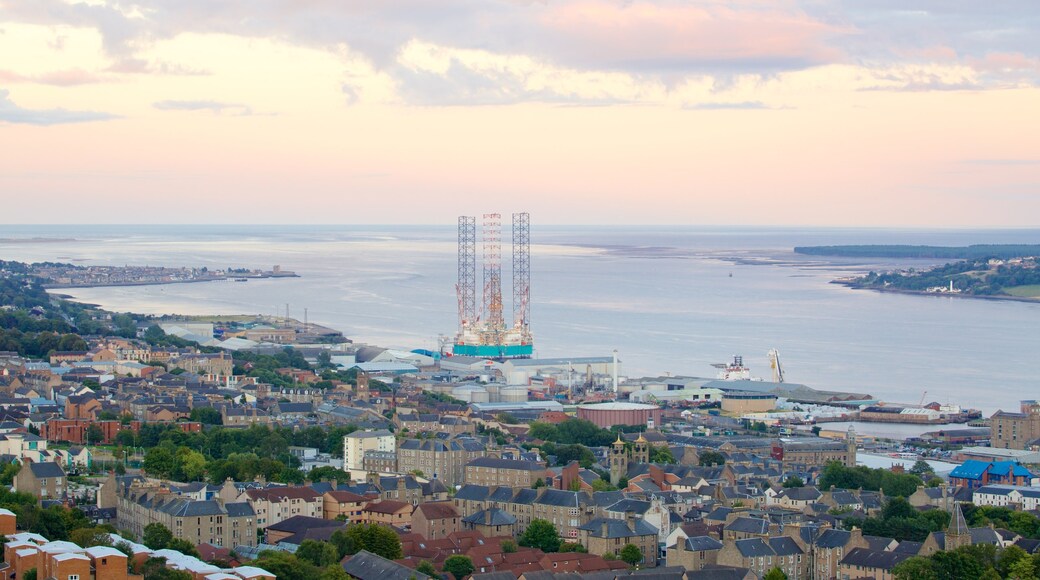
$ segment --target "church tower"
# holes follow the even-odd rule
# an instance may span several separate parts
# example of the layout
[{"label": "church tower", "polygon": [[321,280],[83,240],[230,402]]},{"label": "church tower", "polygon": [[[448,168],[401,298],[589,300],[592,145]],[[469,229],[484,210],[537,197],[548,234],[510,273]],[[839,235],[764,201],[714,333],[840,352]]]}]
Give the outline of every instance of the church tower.
[{"label": "church tower", "polygon": [[847,432],[846,441],[847,450],[845,465],[847,467],[856,467],[857,439],[853,426],[850,425]]},{"label": "church tower", "polygon": [[641,433],[634,443],[633,452],[633,461],[636,463],[641,463],[645,464],[650,462],[649,443]]},{"label": "church tower", "polygon": [[610,451],[610,481],[612,486],[617,486],[623,477],[627,477],[628,467],[628,456],[624,444],[619,435],[617,441],[612,444]]},{"label": "church tower", "polygon": [[952,497],[947,497],[948,509],[951,513],[951,520],[945,534],[945,546],[942,548],[947,551],[951,551],[963,546],[971,545],[972,539],[960,506]]}]

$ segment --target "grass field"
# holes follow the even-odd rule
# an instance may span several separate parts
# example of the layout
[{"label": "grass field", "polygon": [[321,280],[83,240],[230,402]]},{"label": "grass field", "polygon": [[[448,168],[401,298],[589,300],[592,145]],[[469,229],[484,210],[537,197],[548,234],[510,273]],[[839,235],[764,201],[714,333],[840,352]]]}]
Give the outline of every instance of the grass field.
[{"label": "grass field", "polygon": [[1025,285],[1021,286],[1017,286],[1004,289],[1004,292],[1011,296],[1029,298],[1040,298],[1040,285]]}]

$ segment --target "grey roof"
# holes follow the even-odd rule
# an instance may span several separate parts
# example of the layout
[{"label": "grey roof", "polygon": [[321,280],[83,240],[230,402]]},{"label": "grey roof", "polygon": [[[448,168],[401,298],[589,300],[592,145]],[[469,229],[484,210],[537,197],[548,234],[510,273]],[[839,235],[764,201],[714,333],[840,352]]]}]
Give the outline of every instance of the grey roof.
[{"label": "grey roof", "polygon": [[224,506],[229,517],[255,516],[255,512],[251,506],[246,502],[235,502],[231,503],[225,503]]},{"label": "grey roof", "polygon": [[29,466],[34,477],[38,478],[58,478],[67,476],[58,464],[51,462],[46,462],[42,463],[30,463]]},{"label": "grey roof", "polygon": [[803,550],[798,545],[793,538],[785,536],[769,537],[769,544],[775,554],[779,556],[785,556],[798,554],[802,554]]},{"label": "grey roof", "polygon": [[851,537],[851,532],[844,530],[826,529],[817,537],[816,545],[821,548],[830,549],[846,546]]},{"label": "grey roof", "polygon": [[747,577],[750,571],[746,568],[723,566],[715,566],[709,565],[698,571],[687,571],[686,576],[687,580],[742,580]]},{"label": "grey roof", "polygon": [[534,503],[541,505],[550,505],[560,507],[566,507],[577,508],[587,503],[587,496],[583,493],[564,490],[550,489],[546,489],[541,496],[536,499]]},{"label": "grey roof", "polygon": [[853,548],[841,561],[841,565],[860,566],[867,568],[876,568],[886,570],[890,570],[903,561],[915,555],[906,552],[888,551],[876,551],[863,548]]},{"label": "grey roof", "polygon": [[725,531],[732,531],[745,533],[762,534],[768,533],[769,521],[764,519],[744,517],[739,517],[725,527]]},{"label": "grey roof", "polygon": [[[516,524],[517,520],[514,516],[498,508],[491,508],[487,510],[480,510],[469,516],[465,517],[462,521],[468,523],[476,525],[489,525],[496,526]],[[490,522],[488,517],[490,514]]]},{"label": "grey roof", "polygon": [[876,551],[885,551],[895,540],[892,538],[868,535],[864,535],[863,538],[867,543],[869,549]]},{"label": "grey roof", "polygon": [[594,518],[578,529],[588,531],[590,536],[600,538],[627,538],[632,537],[658,534],[658,529],[654,526],[641,519],[634,519],[634,530],[630,528],[625,520],[609,518]]},{"label": "grey roof", "polygon": [[912,555],[917,555],[923,545],[923,542],[919,542],[907,540],[904,540],[897,545],[892,551],[902,553],[908,553]]},{"label": "grey roof", "polygon": [[405,566],[364,550],[362,550],[342,564],[342,568],[351,576],[360,580],[407,580],[411,578],[418,580],[425,580],[430,577]]},{"label": "grey roof", "polygon": [[455,500],[465,500],[482,501],[488,498],[489,488],[486,486],[470,484],[466,484],[457,490],[454,496]]},{"label": "grey roof", "polygon": [[644,514],[651,508],[651,503],[652,502],[627,498],[621,500],[605,509],[612,512],[633,512],[640,515]]},{"label": "grey roof", "polygon": [[743,558],[751,558],[774,555],[772,548],[761,538],[747,538],[749,539],[735,540],[735,546]]},{"label": "grey roof", "polygon": [[692,551],[698,551],[717,550],[722,549],[723,543],[716,539],[709,536],[695,536],[686,538],[685,545],[686,549]]}]

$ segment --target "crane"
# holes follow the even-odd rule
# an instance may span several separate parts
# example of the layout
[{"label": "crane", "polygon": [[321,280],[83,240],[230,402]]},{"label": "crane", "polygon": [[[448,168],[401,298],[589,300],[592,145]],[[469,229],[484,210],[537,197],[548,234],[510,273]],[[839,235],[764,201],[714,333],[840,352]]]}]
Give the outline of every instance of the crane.
[{"label": "crane", "polygon": [[775,383],[784,383],[784,378],[783,371],[781,366],[779,353],[777,349],[774,348],[769,350],[767,355],[769,359],[772,372],[772,381]]},{"label": "crane", "polygon": [[923,408],[923,404],[927,395],[927,390],[923,390],[921,399],[918,406]]}]

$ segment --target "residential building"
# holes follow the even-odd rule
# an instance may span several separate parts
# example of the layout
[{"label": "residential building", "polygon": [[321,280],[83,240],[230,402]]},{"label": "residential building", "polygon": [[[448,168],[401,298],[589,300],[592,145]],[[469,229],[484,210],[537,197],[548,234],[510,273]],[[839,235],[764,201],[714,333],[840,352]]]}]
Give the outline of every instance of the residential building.
[{"label": "residential building", "polygon": [[13,491],[31,494],[41,499],[63,499],[67,494],[67,484],[66,473],[57,463],[49,462],[40,463],[28,461],[24,461],[14,479]]},{"label": "residential building", "polygon": [[261,529],[295,516],[304,516],[314,518],[324,518],[323,495],[309,487],[299,486],[274,486],[261,489],[246,489],[236,500],[247,502],[252,508],[256,515],[256,526]]},{"label": "residential building", "polygon": [[344,436],[344,470],[364,470],[365,451],[396,452],[396,438],[389,430],[376,430],[356,431]]},{"label": "residential building", "polygon": [[839,573],[841,578],[871,578],[875,580],[893,580],[892,569],[901,562],[916,555],[912,553],[896,551],[878,551],[867,548],[854,548],[841,560]]},{"label": "residential building", "polygon": [[401,442],[397,450],[397,470],[402,473],[420,472],[426,477],[438,479],[448,486],[454,486],[464,483],[466,465],[473,460],[487,456],[486,446],[475,438],[455,438],[444,441],[436,439],[407,439]]},{"label": "residential building", "polygon": [[481,457],[466,463],[464,479],[466,484],[493,486],[524,487],[533,487],[538,480],[544,481],[546,469],[542,463],[531,461],[514,460],[489,457]]},{"label": "residential building", "polygon": [[633,514],[623,520],[608,518],[595,518],[578,528],[578,540],[592,554],[604,555],[609,553],[618,556],[625,545],[632,544],[638,547],[643,556],[641,563],[644,567],[651,568],[657,566],[658,548],[658,530]]},{"label": "residential building", "polygon": [[393,500],[382,500],[375,502],[370,502],[362,509],[362,523],[376,524],[399,527],[411,526],[411,514],[416,507],[409,503]]},{"label": "residential building", "polygon": [[1027,486],[1001,485],[985,485],[974,490],[972,496],[974,504],[978,506],[992,506],[1007,507],[1022,511],[1034,511],[1040,509],[1040,488]]},{"label": "residential building", "polygon": [[766,538],[756,537],[725,542],[717,557],[717,564],[751,569],[761,577],[774,568],[779,567],[790,580],[798,580],[808,578],[808,560],[801,547],[793,538],[784,536]]},{"label": "residential building", "polygon": [[999,409],[990,419],[991,439],[991,447],[1000,448],[1025,450],[1030,448],[1035,440],[1040,439],[1040,402],[1033,400],[1023,400],[1020,404],[1020,412],[1006,412]]},{"label": "residential building", "polygon": [[681,566],[687,570],[695,571],[700,570],[707,566],[716,565],[719,551],[723,548],[723,543],[716,539],[708,536],[681,537],[674,545],[667,548],[666,553],[666,566]]},{"label": "residential building", "polygon": [[411,531],[420,534],[428,540],[435,540],[447,537],[451,534],[461,530],[461,517],[457,509],[451,502],[428,502],[417,505],[411,515]]},{"label": "residential building", "polygon": [[340,518],[350,523],[360,523],[362,519],[362,509],[372,499],[347,491],[339,491],[333,490],[325,493],[323,497],[323,518],[329,520],[334,520]]},{"label": "residential building", "polygon": [[161,523],[173,532],[174,537],[184,539],[195,545],[203,543],[224,547],[255,546],[257,542],[257,528],[256,515],[252,507],[246,502],[225,502],[219,499],[205,500],[195,500],[173,494],[167,486],[133,480],[129,485],[117,486],[117,527],[141,537],[147,524],[156,522]]}]

